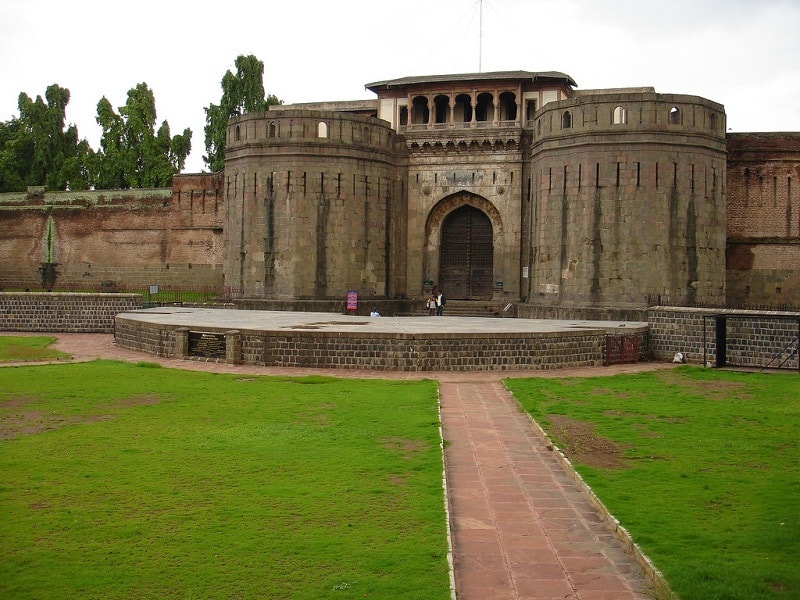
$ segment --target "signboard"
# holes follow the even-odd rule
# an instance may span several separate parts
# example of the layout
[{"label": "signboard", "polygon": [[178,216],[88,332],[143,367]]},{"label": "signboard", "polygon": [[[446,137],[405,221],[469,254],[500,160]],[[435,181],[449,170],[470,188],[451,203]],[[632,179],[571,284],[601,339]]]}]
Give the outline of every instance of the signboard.
[{"label": "signboard", "polygon": [[358,300],[358,295],[357,291],[349,291],[347,294],[346,306],[347,310],[355,312],[357,310]]},{"label": "signboard", "polygon": [[202,332],[194,332],[190,331],[188,334],[188,355],[210,358],[226,359],[226,338],[225,334]]}]

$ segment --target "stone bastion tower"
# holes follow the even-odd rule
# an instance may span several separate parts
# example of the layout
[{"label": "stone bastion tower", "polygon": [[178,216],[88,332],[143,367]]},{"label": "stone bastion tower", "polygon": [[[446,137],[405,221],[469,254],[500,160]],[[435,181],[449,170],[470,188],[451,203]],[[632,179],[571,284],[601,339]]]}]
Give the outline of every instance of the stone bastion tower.
[{"label": "stone bastion tower", "polygon": [[520,302],[549,307],[644,306],[655,299],[725,303],[725,201],[726,148],[725,115],[722,105],[698,97],[655,93],[652,88],[579,91],[570,76],[557,72],[504,72],[403,78],[367,84],[377,100],[284,106],[230,120],[223,183],[226,197],[224,271],[226,285],[242,288],[246,297],[273,299],[342,299],[348,290],[358,290],[363,298],[422,299],[434,288],[443,289],[449,298],[497,303]]},{"label": "stone bastion tower", "polygon": [[308,299],[342,298],[351,289],[367,297],[388,298],[405,292],[399,262],[401,242],[405,234],[405,182],[399,174],[401,154],[397,149],[395,131],[385,122],[349,112],[309,110],[273,110],[232,119],[228,125],[224,185],[227,202],[224,270],[226,285],[243,288],[245,298]]},{"label": "stone bastion tower", "polygon": [[696,96],[657,94],[650,90],[600,90],[575,93],[571,98],[546,105],[536,114],[531,147],[531,193],[524,203],[526,232],[522,263],[531,275],[521,293],[532,303],[554,306],[643,306],[661,299],[681,302],[725,305],[726,199],[726,135],[723,106]]}]

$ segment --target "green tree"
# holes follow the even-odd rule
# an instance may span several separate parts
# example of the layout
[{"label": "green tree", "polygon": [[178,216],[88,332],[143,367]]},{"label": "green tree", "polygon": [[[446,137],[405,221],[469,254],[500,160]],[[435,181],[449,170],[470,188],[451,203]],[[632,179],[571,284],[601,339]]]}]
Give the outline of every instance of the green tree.
[{"label": "green tree", "polygon": [[108,100],[104,97],[98,102],[96,119],[102,130],[101,145],[96,163],[97,175],[97,185],[99,189],[162,187],[170,185],[172,176],[181,170],[191,149],[191,130],[186,128],[181,135],[171,136],[168,121],[163,121],[156,131],[157,117],[154,94],[144,82],[129,90],[126,104],[116,113]]},{"label": "green tree", "polygon": [[18,97],[19,118],[2,124],[0,128],[0,189],[7,191],[21,191],[31,185],[44,185],[53,190],[76,189],[87,189],[91,183],[89,165],[93,159],[93,153],[87,141],[79,139],[76,126],[71,125],[65,130],[65,115],[70,96],[68,89],[52,84],[47,88],[44,100],[40,95],[33,100],[23,92]]},{"label": "green tree", "polygon": [[226,130],[229,118],[250,112],[266,110],[270,105],[278,105],[283,102],[271,94],[266,99],[263,81],[264,63],[252,55],[245,56],[241,55],[235,59],[236,75],[228,69],[221,81],[222,97],[219,105],[211,104],[206,108],[205,145],[207,154],[202,158],[212,172],[221,171],[224,165]]}]

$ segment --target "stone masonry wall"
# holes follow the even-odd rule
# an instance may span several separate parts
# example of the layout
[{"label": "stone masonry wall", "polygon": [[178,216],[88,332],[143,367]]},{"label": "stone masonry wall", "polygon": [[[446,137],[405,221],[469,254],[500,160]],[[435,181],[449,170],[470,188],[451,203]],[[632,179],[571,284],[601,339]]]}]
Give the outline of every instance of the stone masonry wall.
[{"label": "stone masonry wall", "polygon": [[725,119],[722,106],[699,97],[649,93],[594,94],[548,104],[537,114],[532,151],[532,250],[521,255],[530,257],[530,292],[528,302],[544,305],[625,306],[645,307],[649,293],[684,302],[725,303]]},{"label": "stone masonry wall", "polygon": [[[602,365],[605,336],[600,332],[593,334],[584,332],[550,333],[498,337],[487,334],[475,334],[468,337],[444,334],[427,336],[374,334],[369,336],[339,332],[258,332],[242,330],[237,337],[242,348],[233,354],[239,355],[243,363],[268,366],[420,371],[457,371],[502,370],[525,368],[538,370]],[[179,327],[156,324],[118,318],[116,322],[115,341],[120,346],[160,356],[180,357]],[[207,327],[209,333],[227,333]]]},{"label": "stone masonry wall", "polygon": [[226,284],[243,288],[245,297],[268,298],[341,298],[351,289],[364,298],[394,297],[397,292],[397,266],[393,263],[392,250],[399,247],[403,225],[402,213],[404,201],[402,183],[398,180],[395,134],[385,121],[351,114],[326,111],[272,110],[230,120],[225,171],[225,192],[227,197],[225,268]]},{"label": "stone masonry wall", "polygon": [[650,325],[650,342],[653,358],[657,360],[671,360],[677,352],[683,353],[688,362],[699,363],[707,362],[716,367],[716,323],[713,315],[727,316],[727,361],[729,365],[759,367],[770,366],[776,368],[783,364],[783,368],[798,369],[797,338],[800,328],[800,312],[764,312],[741,310],[704,310],[693,308],[679,308],[653,307],[648,310],[648,318]]},{"label": "stone masonry wall", "polygon": [[0,330],[11,331],[90,333],[112,333],[114,329],[114,318],[119,313],[142,308],[142,296],[137,294],[84,294],[62,293],[14,293],[0,292]]}]

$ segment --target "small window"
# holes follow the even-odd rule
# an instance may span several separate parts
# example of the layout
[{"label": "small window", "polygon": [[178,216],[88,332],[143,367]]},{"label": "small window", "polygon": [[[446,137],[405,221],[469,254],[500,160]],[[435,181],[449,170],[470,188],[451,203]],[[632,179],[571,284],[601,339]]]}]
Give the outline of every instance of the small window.
[{"label": "small window", "polygon": [[362,141],[369,143],[371,142],[370,130],[368,127],[364,127],[363,132],[363,136]]},{"label": "small window", "polygon": [[618,124],[627,124],[627,112],[625,108],[621,106],[617,106],[613,112],[613,124],[617,125]]},{"label": "small window", "polygon": [[562,129],[568,129],[572,127],[572,117],[570,112],[569,111],[565,111],[562,116]]},{"label": "small window", "polygon": [[235,141],[240,141],[241,137],[240,136],[240,126],[237,125],[235,129]]},{"label": "small window", "polygon": [[318,123],[318,138],[327,138],[328,136],[328,126],[326,122],[322,121]]},{"label": "small window", "polygon": [[536,111],[536,99],[528,99],[525,104],[526,116],[526,121],[533,121],[533,116]]},{"label": "small window", "polygon": [[276,126],[274,122],[270,122],[268,125],[268,138],[272,138],[276,137]]},{"label": "small window", "polygon": [[677,106],[673,106],[669,113],[669,124],[674,125],[681,125],[681,114],[680,110]]},{"label": "small window", "polygon": [[717,130],[717,117],[716,113],[711,112],[709,118],[709,126],[712,132]]}]

